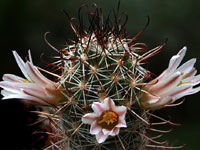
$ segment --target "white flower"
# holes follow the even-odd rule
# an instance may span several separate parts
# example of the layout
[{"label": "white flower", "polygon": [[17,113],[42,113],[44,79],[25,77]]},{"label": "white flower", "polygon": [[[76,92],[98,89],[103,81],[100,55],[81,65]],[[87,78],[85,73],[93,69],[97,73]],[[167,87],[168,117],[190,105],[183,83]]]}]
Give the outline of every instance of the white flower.
[{"label": "white flower", "polygon": [[125,119],[126,111],[126,107],[124,106],[115,106],[115,104],[112,99],[108,98],[107,98],[102,102],[104,103],[94,102],[93,101],[92,108],[94,112],[95,113],[91,113],[85,114],[82,118],[82,122],[86,124],[91,124],[90,131],[91,134],[96,135],[96,139],[98,143],[102,143],[106,140],[109,135],[112,136],[119,134],[119,128],[122,127],[127,127]]},{"label": "white flower", "polygon": [[62,99],[63,99],[63,95],[60,91],[60,90],[56,88],[56,84],[42,75],[35,65],[33,65],[31,55],[29,50],[29,61],[25,62],[23,61],[16,51],[12,51],[18,65],[26,79],[17,76],[12,74],[4,74],[3,79],[4,80],[0,82],[0,87],[4,88],[3,89],[0,93],[4,96],[3,99],[12,99],[16,98],[19,99],[23,99],[36,102],[42,104],[46,105],[49,104],[55,104]]},{"label": "white flower", "polygon": [[194,67],[196,60],[195,58],[191,59],[185,63],[178,67],[180,64],[186,52],[187,48],[185,47],[179,51],[179,53],[171,58],[168,68],[159,76],[155,79],[153,80],[145,86],[138,96],[139,96],[140,102],[139,100],[141,107],[142,107],[146,109],[158,109],[163,107],[187,95],[193,94],[198,92],[200,91],[200,87],[196,87],[200,82],[200,75],[195,76],[196,72],[197,72],[195,68]]}]

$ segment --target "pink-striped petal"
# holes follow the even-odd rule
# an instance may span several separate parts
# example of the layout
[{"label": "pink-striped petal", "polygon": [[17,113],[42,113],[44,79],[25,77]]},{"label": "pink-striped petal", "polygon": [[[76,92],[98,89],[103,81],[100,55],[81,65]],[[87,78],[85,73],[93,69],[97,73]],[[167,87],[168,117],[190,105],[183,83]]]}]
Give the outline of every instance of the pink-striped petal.
[{"label": "pink-striped petal", "polygon": [[29,75],[31,79],[30,81],[31,81],[44,85],[48,84],[49,85],[53,86],[54,85],[52,81],[48,80],[47,78],[42,75],[41,74],[35,66],[34,66],[29,62],[27,62],[26,67]]},{"label": "pink-striped petal", "polygon": [[179,51],[179,53],[171,58],[169,64],[168,68],[166,72],[165,76],[169,75],[175,71],[180,64],[182,60],[185,55],[187,49],[188,48],[184,47]]},{"label": "pink-striped petal", "polygon": [[191,88],[191,89],[187,91],[188,95],[194,94],[198,92],[200,92],[200,85],[199,87],[193,88]]},{"label": "pink-striped petal", "polygon": [[155,95],[159,94],[161,96],[165,94],[166,92],[167,94],[167,91],[173,90],[173,88],[177,86],[181,81],[182,77],[181,78],[181,73],[179,72],[177,72],[173,74],[164,80],[158,81],[158,83],[152,86],[152,89],[151,86],[149,88],[151,89],[147,92],[154,93]]},{"label": "pink-striped petal", "polygon": [[194,76],[193,78],[191,78],[190,82],[191,80],[191,85],[194,86],[200,84],[200,75],[196,75],[198,76]]},{"label": "pink-striped petal", "polygon": [[31,53],[30,48],[28,51],[28,55],[30,63],[33,64]]},{"label": "pink-striped petal", "polygon": [[167,105],[173,102],[175,100],[170,97],[163,97],[165,98],[160,98],[158,102],[153,104],[154,105],[150,105],[146,108],[149,109],[154,110],[159,109],[163,107],[165,107],[165,105]]},{"label": "pink-striped petal", "polygon": [[27,94],[25,95],[29,95],[45,100],[46,98],[46,100],[52,97],[51,96],[50,94],[49,96],[47,92],[46,94],[46,91],[42,88],[34,89],[36,88],[28,89],[24,88],[23,90],[22,88],[23,93]]},{"label": "pink-striped petal", "polygon": [[27,69],[25,65],[25,63],[17,53],[16,51],[13,51],[13,54],[20,69],[25,77],[30,80],[30,78],[29,78]]},{"label": "pink-striped petal", "polygon": [[120,128],[116,127],[112,130],[114,131],[109,135],[114,136],[119,134],[119,129]]},{"label": "pink-striped petal", "polygon": [[96,120],[97,115],[94,113],[87,113],[89,114],[85,114],[82,118],[82,122],[86,124],[92,124],[92,122]]},{"label": "pink-striped petal", "polygon": [[33,94],[33,95],[36,94],[38,95],[39,94],[46,96],[46,94],[43,89],[44,88],[36,84],[28,83],[19,83],[13,82],[3,81],[1,82],[0,83],[0,87],[1,87],[14,93],[22,93],[22,90],[29,90],[34,93]]},{"label": "pink-striped petal", "polygon": [[96,139],[98,143],[102,143],[107,139],[109,135],[104,135],[103,132],[99,132],[99,134],[96,134]]},{"label": "pink-striped petal", "polygon": [[44,85],[47,84],[51,85],[55,84],[53,82],[49,80],[45,77],[38,71],[37,67],[34,66],[32,62],[31,53],[30,55],[30,50],[28,51],[29,55],[29,58],[30,62],[26,62],[26,64],[17,53],[16,51],[13,51],[13,54],[15,58],[17,63],[25,77],[30,81],[39,83]]},{"label": "pink-striped petal", "polygon": [[2,100],[11,99],[23,99],[27,101],[38,103],[44,105],[49,105],[47,102],[40,99],[36,97],[28,95],[22,94],[11,94],[13,95],[10,94],[8,95],[3,97]]},{"label": "pink-striped petal", "polygon": [[3,75],[3,79],[4,81],[17,82],[21,82],[27,80],[25,79],[12,74],[5,74]]},{"label": "pink-striped petal", "polygon": [[183,85],[176,89],[171,93],[170,93],[169,97],[170,96],[175,100],[179,99],[186,95],[188,95],[187,89],[188,90],[192,88],[192,86],[190,85],[187,84]]},{"label": "pink-striped petal", "polygon": [[186,62],[177,69],[177,71],[183,72],[185,74],[189,73],[193,68],[194,64],[196,63],[196,59],[194,58],[192,59],[190,59],[190,60]]},{"label": "pink-striped petal", "polygon": [[159,102],[160,98],[159,96],[155,96],[150,93],[146,92],[142,92],[138,95],[140,96],[138,97],[140,101],[139,102],[139,106],[146,109],[150,109],[154,104]]},{"label": "pink-striped petal", "polygon": [[98,125],[96,120],[92,122],[90,129],[90,133],[94,135],[99,134],[99,133],[102,129],[103,128]]},{"label": "pink-striped petal", "polygon": [[184,78],[186,78],[194,76],[197,72],[197,71],[194,67],[192,70],[185,75],[184,74]]},{"label": "pink-striped petal", "polygon": [[103,99],[105,100],[103,101],[106,106],[108,106],[108,108],[106,109],[110,110],[114,110],[115,108],[115,104],[111,98],[105,98],[107,99]]},{"label": "pink-striped petal", "polygon": [[103,128],[102,131],[104,135],[111,135],[109,134],[113,131],[111,130],[110,130]]},{"label": "pink-striped petal", "polygon": [[103,129],[102,130],[103,134],[105,135],[109,135],[114,136],[118,134],[119,134],[119,128],[115,127],[111,130]]},{"label": "pink-striped petal", "polygon": [[123,118],[126,114],[127,108],[124,106],[115,106],[113,109],[113,111],[117,113],[119,116],[123,116]]},{"label": "pink-striped petal", "polygon": [[0,87],[4,89],[13,93],[22,93],[21,89],[20,88],[15,86],[16,84],[11,82],[5,81],[1,81],[0,83]]},{"label": "pink-striped petal", "polygon": [[92,108],[96,115],[97,114],[99,116],[106,110],[108,110],[106,106],[105,105],[98,102],[94,102],[92,105]]},{"label": "pink-striped petal", "polygon": [[124,118],[120,117],[118,121],[118,124],[114,127],[127,127],[127,126],[126,122]]},{"label": "pink-striped petal", "polygon": [[2,90],[1,91],[1,95],[5,96],[4,97],[15,94],[15,93],[12,92],[4,89]]}]

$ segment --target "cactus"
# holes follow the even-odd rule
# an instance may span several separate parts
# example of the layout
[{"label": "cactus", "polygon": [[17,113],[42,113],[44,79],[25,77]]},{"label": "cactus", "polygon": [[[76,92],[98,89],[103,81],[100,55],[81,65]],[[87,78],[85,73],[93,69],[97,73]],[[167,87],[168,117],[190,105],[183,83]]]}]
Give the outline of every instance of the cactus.
[{"label": "cactus", "polygon": [[[150,72],[144,68],[145,64],[145,60],[159,52],[164,47],[165,43],[139,56],[138,52],[146,51],[146,45],[143,43],[134,43],[137,37],[142,33],[144,29],[137,35],[131,39],[128,39],[123,28],[123,25],[117,16],[115,15],[117,22],[111,23],[105,23],[106,20],[99,19],[103,16],[99,14],[100,10],[97,8],[94,13],[90,18],[90,28],[77,30],[69,16],[71,26],[77,37],[77,41],[70,45],[66,45],[66,48],[62,49],[60,53],[60,58],[53,64],[58,66],[62,73],[59,79],[60,86],[64,89],[63,93],[66,97],[67,101],[60,106],[56,112],[59,118],[56,124],[59,128],[55,127],[57,137],[63,137],[55,144],[62,147],[62,149],[110,149],[124,149],[129,150],[144,149],[149,146],[151,148],[151,142],[162,145],[163,143],[156,142],[149,137],[148,138],[148,133],[151,128],[150,124],[150,119],[151,117],[148,111],[136,107],[140,104],[137,94],[150,78]],[[99,145],[94,136],[90,134],[90,129],[87,124],[83,124],[81,118],[86,114],[92,112],[91,105],[95,102],[103,102],[106,97],[111,98],[116,104],[120,106],[122,105],[127,107],[126,122],[127,128],[120,129],[120,134],[117,136],[109,136],[107,140]],[[50,146],[55,147],[55,145]]]},{"label": "cactus", "polygon": [[[153,114],[151,110],[163,108],[169,105],[173,106],[179,104],[171,104],[176,100],[186,95],[193,94],[199,91],[199,88],[191,88],[199,83],[199,76],[195,76],[194,60],[189,61],[184,65],[178,69],[177,68],[185,53],[186,47],[170,60],[169,68],[157,78],[151,81],[151,72],[145,69],[146,60],[159,52],[165,44],[164,43],[149,51],[145,43],[136,43],[136,38],[144,31],[148,24],[136,35],[130,39],[126,34],[124,27],[126,23],[121,21],[119,15],[119,9],[114,15],[114,20],[112,23],[108,18],[104,19],[101,9],[96,8],[94,12],[89,13],[90,24],[88,28],[83,27],[80,15],[79,20],[80,25],[78,30],[74,25],[71,17],[66,13],[70,21],[70,24],[78,39],[72,42],[60,50],[55,49],[46,39],[48,45],[58,52],[58,56],[55,57],[56,61],[52,65],[56,66],[60,74],[51,73],[33,65],[30,54],[29,59],[26,63],[14,52],[15,57],[22,71],[27,79],[23,79],[9,75],[5,75],[0,85],[4,89],[2,93],[5,99],[13,97],[31,100],[43,105],[43,111],[35,112],[48,121],[46,125],[51,128],[49,143],[51,144],[44,149],[49,149],[78,150],[93,150],[97,149],[108,150],[133,150],[156,149],[179,149],[183,146],[173,147],[165,142],[159,142],[155,140],[161,136],[151,137],[151,132],[162,133],[169,132],[156,129],[154,126],[163,124],[178,125]],[[39,70],[44,71],[56,77],[57,81],[53,82],[42,76]],[[171,84],[177,89],[176,93],[170,92]],[[19,90],[12,92],[14,81]],[[152,123],[150,118],[156,118],[159,122]],[[166,81],[164,83],[163,78],[166,74],[171,76],[165,77]],[[166,91],[163,96],[162,88]],[[37,90],[37,86],[43,88]],[[44,95],[40,96],[41,91]]]}]

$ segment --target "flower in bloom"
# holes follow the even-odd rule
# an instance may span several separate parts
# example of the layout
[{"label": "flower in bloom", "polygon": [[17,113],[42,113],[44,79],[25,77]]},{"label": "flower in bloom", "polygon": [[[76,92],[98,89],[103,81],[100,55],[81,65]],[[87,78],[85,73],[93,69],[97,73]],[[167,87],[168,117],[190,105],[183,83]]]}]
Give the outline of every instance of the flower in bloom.
[{"label": "flower in bloom", "polygon": [[56,84],[42,75],[36,66],[33,65],[31,55],[29,50],[29,61],[25,62],[23,61],[16,51],[12,51],[18,65],[26,79],[17,76],[12,74],[4,74],[3,79],[4,80],[0,82],[0,87],[4,88],[3,89],[0,93],[4,96],[3,99],[11,99],[15,98],[19,99],[23,99],[46,105],[49,104],[55,104],[62,99],[63,99],[63,95],[60,91],[60,89],[57,89]]},{"label": "flower in bloom", "polygon": [[195,58],[191,59],[180,66],[179,66],[186,52],[187,48],[183,47],[184,48],[179,51],[179,53],[171,58],[168,68],[160,75],[145,86],[140,93],[141,94],[138,94],[140,106],[146,109],[151,109],[153,110],[161,108],[167,105],[172,103],[177,100],[187,95],[193,94],[198,92],[200,91],[200,87],[196,87],[200,82],[200,75],[196,75],[196,70],[194,67],[196,60]]},{"label": "flower in bloom", "polygon": [[107,98],[101,103],[97,102],[93,102],[92,107],[94,113],[90,113],[86,114],[82,117],[82,122],[86,124],[91,124],[90,131],[91,134],[96,135],[96,138],[98,143],[102,143],[106,140],[109,135],[112,136],[119,134],[119,128],[122,127],[127,127],[125,119],[126,111],[126,107],[124,106],[115,106],[115,104],[111,98]]}]

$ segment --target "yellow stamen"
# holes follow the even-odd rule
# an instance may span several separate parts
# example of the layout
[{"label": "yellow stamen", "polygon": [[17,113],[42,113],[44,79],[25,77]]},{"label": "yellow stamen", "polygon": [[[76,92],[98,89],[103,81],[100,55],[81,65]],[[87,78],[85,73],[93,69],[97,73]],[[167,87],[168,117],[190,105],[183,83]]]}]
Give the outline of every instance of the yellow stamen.
[{"label": "yellow stamen", "polygon": [[183,82],[182,81],[176,86],[179,86],[185,84],[191,83],[191,81]]},{"label": "yellow stamen", "polygon": [[[26,80],[26,79],[18,79],[20,81],[24,83],[34,83],[34,81],[31,79],[30,75],[27,73],[28,77],[30,78],[30,80]],[[31,80],[31,81],[30,81]]]},{"label": "yellow stamen", "polygon": [[[179,86],[185,84],[191,83],[191,81],[184,82],[180,81],[180,83],[176,86]],[[182,74],[182,79],[183,79],[189,74],[184,74],[182,71],[181,76]]]},{"label": "yellow stamen", "polygon": [[109,111],[105,112],[106,113],[102,116],[102,120],[101,120],[97,123],[101,123],[100,124],[104,122],[108,125],[115,123],[117,121],[118,117],[116,113],[111,111]]},{"label": "yellow stamen", "polygon": [[182,71],[181,76],[182,74],[182,79],[183,79],[189,74],[184,74]]},{"label": "yellow stamen", "polygon": [[24,83],[31,83],[31,81],[22,79],[17,79],[20,81]]}]

